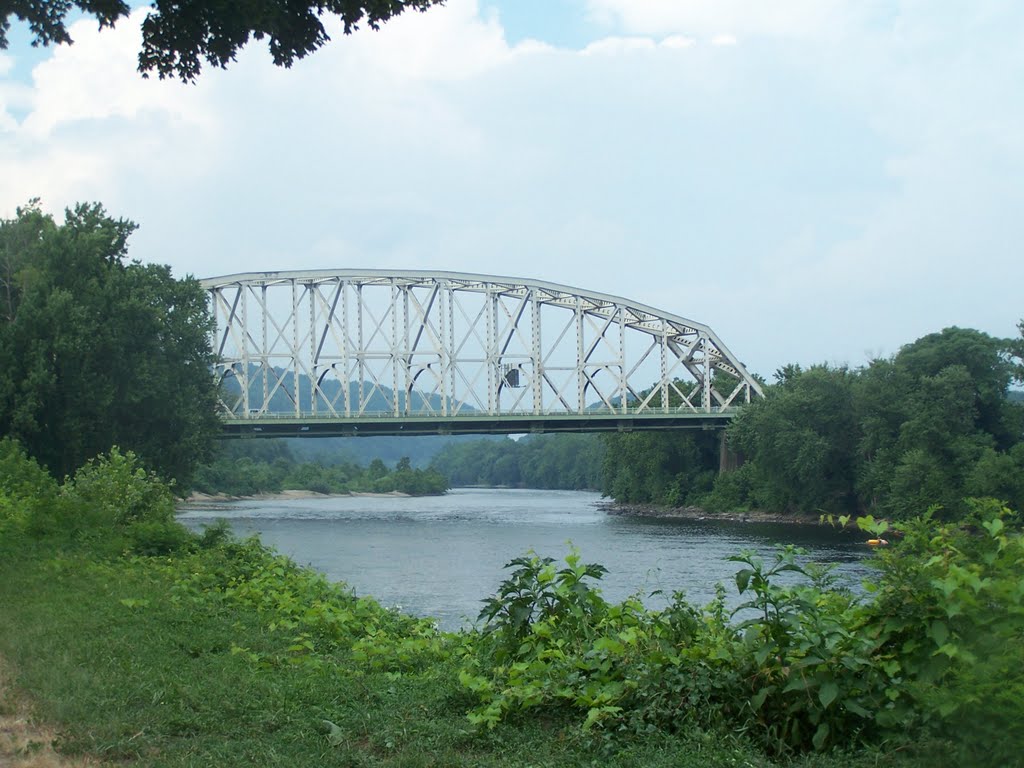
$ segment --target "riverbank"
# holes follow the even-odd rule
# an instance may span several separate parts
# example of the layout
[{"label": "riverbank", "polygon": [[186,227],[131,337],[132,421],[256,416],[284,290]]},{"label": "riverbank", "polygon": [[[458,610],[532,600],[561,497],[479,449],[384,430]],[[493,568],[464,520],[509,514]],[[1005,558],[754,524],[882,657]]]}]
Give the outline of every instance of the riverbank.
[{"label": "riverbank", "polygon": [[668,507],[646,504],[622,504],[611,501],[602,501],[597,503],[598,507],[610,515],[619,516],[670,519],[705,520],[719,520],[741,522],[766,522],[816,526],[822,524],[817,517],[778,513],[756,510],[713,513],[699,507]]},{"label": "riverbank", "polygon": [[194,492],[182,501],[181,505],[196,505],[251,500],[261,501],[274,500],[309,499],[340,497],[395,498],[410,498],[413,494],[396,491],[383,493],[361,492],[331,493],[323,493],[307,490],[285,490],[280,492],[245,495],[209,494]]},{"label": "riverbank", "polygon": [[[877,754],[804,755],[793,763],[768,759],[751,741],[725,731],[687,730],[612,738],[580,728],[580,714],[550,709],[491,728],[474,727],[465,717],[474,700],[459,681],[459,636],[437,635],[426,623],[383,610],[365,598],[348,597],[305,569],[295,569],[250,547],[213,549],[156,558],[98,558],[90,550],[73,551],[45,545],[16,549],[0,544],[0,652],[10,663],[13,689],[31,695],[34,716],[49,726],[25,733],[40,746],[18,742],[18,748],[42,753],[45,744],[54,744],[63,762],[26,763],[26,767],[90,766],[92,759],[162,768],[209,765],[361,766],[365,768],[525,768],[531,766],[634,768],[712,768],[730,766],[829,768],[877,765]],[[9,692],[3,696],[4,711],[22,713]]]}]

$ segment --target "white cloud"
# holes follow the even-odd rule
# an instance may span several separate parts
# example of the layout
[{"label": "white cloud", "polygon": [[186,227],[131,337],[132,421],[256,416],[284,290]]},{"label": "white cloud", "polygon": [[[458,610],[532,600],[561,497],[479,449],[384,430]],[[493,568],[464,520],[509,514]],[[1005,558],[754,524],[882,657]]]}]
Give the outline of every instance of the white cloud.
[{"label": "white cloud", "polygon": [[141,78],[135,70],[136,55],[141,43],[139,25],[146,12],[139,10],[115,29],[98,35],[92,23],[83,20],[72,25],[69,32],[76,41],[74,45],[56,47],[51,58],[36,66],[33,71],[34,101],[21,129],[34,138],[45,138],[62,125],[116,118],[134,119],[149,111],[159,112],[171,119],[201,120],[201,110],[195,100],[189,98],[189,86],[173,81]]},{"label": "white cloud", "polygon": [[607,36],[577,50],[558,49],[537,40],[511,46],[496,16],[483,17],[472,0],[452,0],[445,6],[348,37],[335,30],[332,44],[288,70],[274,69],[263,46],[253,44],[228,71],[208,70],[194,86],[142,79],[136,74],[137,23],[98,33],[91,24],[74,30],[75,46],[56,50],[25,84],[4,76],[12,67],[0,60],[0,218],[37,194],[52,211],[80,200],[100,200],[114,213],[140,222],[131,253],[205,276],[239,271],[309,267],[383,267],[463,270],[544,278],[625,296],[709,323],[735,352],[764,374],[787,361],[862,360],[865,349],[890,351],[919,334],[953,322],[1007,335],[1022,312],[1013,291],[1024,279],[1014,244],[1023,240],[1024,175],[1024,56],[1014,36],[1021,16],[1009,2],[939,14],[915,3],[787,2],[782,4],[592,0],[589,7],[611,24]]},{"label": "white cloud", "polygon": [[687,48],[692,46],[695,42],[693,38],[689,38],[679,34],[666,37],[661,41],[661,46],[669,48]]},{"label": "white cloud", "polygon": [[727,36],[814,39],[837,34],[850,22],[851,18],[866,11],[854,9],[859,4],[837,0],[779,0],[775,2],[751,0],[588,0],[587,6],[592,17],[600,23],[621,28],[631,33],[657,36],[679,33],[704,39]]},{"label": "white cloud", "polygon": [[[358,34],[345,41],[336,23],[332,32],[335,42],[353,47],[349,53],[371,67],[391,74],[398,79],[448,81],[477,77],[507,61],[517,51],[507,45],[498,18],[482,19],[474,2],[455,0],[443,12],[407,13],[388,23],[381,33]],[[531,43],[524,46],[527,51],[536,50],[537,44]]]},{"label": "white cloud", "polygon": [[632,51],[651,50],[656,47],[655,41],[647,37],[607,37],[590,44],[583,49],[582,55],[602,55],[627,53]]}]

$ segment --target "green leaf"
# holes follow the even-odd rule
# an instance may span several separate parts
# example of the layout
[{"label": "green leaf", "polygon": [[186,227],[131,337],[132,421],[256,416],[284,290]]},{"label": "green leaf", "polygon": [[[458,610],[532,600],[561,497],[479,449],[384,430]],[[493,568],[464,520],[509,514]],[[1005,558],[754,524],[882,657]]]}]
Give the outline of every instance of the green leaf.
[{"label": "green leaf", "polygon": [[943,621],[936,620],[931,623],[929,634],[939,648],[945,645],[949,636],[949,631],[947,626]]},{"label": "green leaf", "polygon": [[946,643],[940,647],[936,653],[944,654],[945,655],[952,659],[959,655],[961,649],[957,646],[951,643]]},{"label": "green leaf", "polygon": [[768,686],[757,691],[751,698],[750,703],[752,708],[755,712],[760,709],[768,695],[774,690],[774,686]]},{"label": "green leaf", "polygon": [[805,571],[799,564],[793,563],[786,563],[775,568],[776,572],[797,572],[806,575]]},{"label": "green leaf", "polygon": [[735,578],[738,590],[740,594],[744,593],[748,587],[750,579],[754,572],[750,569],[742,569],[736,573]]},{"label": "green leaf", "polygon": [[1001,519],[996,518],[996,519],[982,523],[983,527],[985,527],[993,538],[998,536],[1003,530],[1005,526]]},{"label": "green leaf", "polygon": [[823,683],[819,691],[819,699],[823,707],[827,709],[830,704],[835,700],[838,695],[839,691],[837,684],[831,680],[827,682]]},{"label": "green leaf", "polygon": [[845,708],[849,711],[861,717],[868,718],[872,716],[870,711],[852,700],[847,700],[845,703]]},{"label": "green leaf", "polygon": [[784,688],[783,693],[789,692],[795,690],[805,690],[811,686],[812,688],[813,680],[802,676],[797,676],[792,678]]},{"label": "green leaf", "polygon": [[821,723],[817,729],[812,739],[813,745],[816,751],[821,751],[826,743],[830,731],[830,727],[828,723]]},{"label": "green leaf", "polygon": [[754,657],[758,665],[763,665],[771,653],[771,647],[765,644],[759,647],[755,652]]}]

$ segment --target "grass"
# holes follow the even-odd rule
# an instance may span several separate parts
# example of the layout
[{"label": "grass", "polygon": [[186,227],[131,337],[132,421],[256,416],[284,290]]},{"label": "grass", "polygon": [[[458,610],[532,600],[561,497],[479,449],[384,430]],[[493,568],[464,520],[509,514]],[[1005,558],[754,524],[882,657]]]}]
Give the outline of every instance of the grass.
[{"label": "grass", "polygon": [[[174,578],[167,558],[131,560],[25,541],[18,545],[0,542],[0,653],[11,665],[15,687],[35,703],[35,712],[61,733],[57,746],[63,754],[150,766],[445,766],[572,767],[599,766],[701,767],[775,765],[739,734],[694,732],[629,738],[581,732],[578,720],[532,714],[488,730],[474,730],[464,715],[473,704],[459,685],[453,661],[442,661],[405,674],[374,670],[337,651],[323,665],[281,663],[291,641],[286,633],[270,631],[256,609],[225,603],[194,603],[173,599]],[[803,768],[909,765],[891,754],[863,753],[810,755],[791,764]]]}]

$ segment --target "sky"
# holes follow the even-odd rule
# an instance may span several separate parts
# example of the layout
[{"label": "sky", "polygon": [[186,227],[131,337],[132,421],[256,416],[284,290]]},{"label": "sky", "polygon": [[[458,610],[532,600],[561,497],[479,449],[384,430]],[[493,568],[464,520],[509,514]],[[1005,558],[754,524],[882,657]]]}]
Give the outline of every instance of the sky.
[{"label": "sky", "polygon": [[453,270],[540,279],[623,297],[707,324],[750,369],[767,377],[785,363],[862,365],[926,334],[954,325],[1011,337],[1024,313],[1024,45],[1024,4],[1014,0],[448,0],[446,5],[346,37],[331,23],[332,43],[289,69],[275,68],[263,43],[251,43],[227,70],[206,69],[195,84],[141,78],[135,68],[144,9],[102,33],[88,17],[71,27],[75,45],[38,50],[16,23],[0,59],[0,219],[36,196],[55,215],[79,201],[100,201],[111,214],[140,224],[130,243],[130,257],[201,277],[262,270],[350,268]]}]

